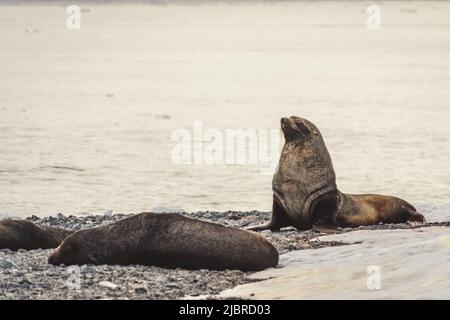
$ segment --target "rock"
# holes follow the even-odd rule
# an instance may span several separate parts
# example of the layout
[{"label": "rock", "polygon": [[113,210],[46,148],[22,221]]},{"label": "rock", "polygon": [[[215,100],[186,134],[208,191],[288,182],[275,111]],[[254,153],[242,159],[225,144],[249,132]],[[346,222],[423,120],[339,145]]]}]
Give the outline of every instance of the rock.
[{"label": "rock", "polygon": [[161,206],[157,207],[153,207],[150,211],[156,213],[185,213],[185,211],[183,209],[179,208],[169,208]]},{"label": "rock", "polygon": [[119,287],[117,285],[109,281],[101,281],[100,283],[99,281],[99,286],[110,289],[111,290],[115,290]]},{"label": "rock", "polygon": [[146,294],[148,291],[146,287],[142,286],[138,286],[134,288],[135,293],[140,294]]},{"label": "rock", "polygon": [[113,210],[108,210],[104,212],[104,216],[111,217],[113,212]]},{"label": "rock", "polygon": [[180,284],[174,282],[170,282],[166,284],[166,287],[171,288],[178,288],[176,289],[180,288]]},{"label": "rock", "polygon": [[261,224],[263,221],[264,220],[259,220],[255,217],[254,216],[251,216],[247,217],[239,219],[239,222],[238,227],[242,228],[245,227],[249,226],[250,224],[255,225]]},{"label": "rock", "polygon": [[21,285],[29,285],[33,283],[27,278],[20,280],[19,283]]},{"label": "rock", "polygon": [[0,258],[0,268],[4,269],[17,268],[17,265],[10,261],[6,259],[2,258]]},{"label": "rock", "polygon": [[91,273],[95,273],[97,272],[97,268],[95,266],[91,265],[83,265],[81,268],[81,273],[84,274]]}]

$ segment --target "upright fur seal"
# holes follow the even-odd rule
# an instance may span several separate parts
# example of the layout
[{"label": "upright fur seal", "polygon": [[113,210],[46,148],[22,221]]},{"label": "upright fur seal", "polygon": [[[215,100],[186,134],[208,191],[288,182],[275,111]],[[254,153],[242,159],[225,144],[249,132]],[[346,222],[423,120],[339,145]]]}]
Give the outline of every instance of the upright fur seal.
[{"label": "upright fur seal", "polygon": [[48,262],[55,265],[92,264],[129,265],[136,264],[157,266],[171,268],[202,269],[200,268],[221,270],[228,269],[239,269],[245,271],[260,270],[278,265],[278,253],[274,246],[262,237],[252,232],[189,218],[176,213],[142,213],[109,225],[79,231],[66,238],[60,246],[49,258]]},{"label": "upright fur seal", "polygon": [[398,223],[407,222],[413,225],[426,223],[424,218],[410,203],[398,198],[379,195],[351,195],[340,192],[336,185],[336,178],[331,159],[321,134],[317,127],[309,121],[296,116],[292,116],[288,118],[281,118],[281,127],[285,140],[285,144],[282,150],[278,167],[272,181],[273,201],[272,219],[268,224],[249,228],[255,231],[269,229],[274,230],[291,225],[301,230],[324,226],[353,227],[381,223]]},{"label": "upright fur seal", "polygon": [[29,221],[23,220],[4,220],[0,222],[0,249],[9,249],[15,251],[22,249],[28,250],[39,249],[57,248],[65,238],[72,233],[72,231],[46,226],[39,226]]}]

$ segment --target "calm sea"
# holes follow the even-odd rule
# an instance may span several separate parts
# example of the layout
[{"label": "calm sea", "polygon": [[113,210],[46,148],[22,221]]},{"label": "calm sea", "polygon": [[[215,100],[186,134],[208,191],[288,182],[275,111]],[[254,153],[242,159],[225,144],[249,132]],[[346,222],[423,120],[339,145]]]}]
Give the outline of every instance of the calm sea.
[{"label": "calm sea", "polygon": [[404,198],[440,220],[450,216],[450,60],[450,2],[380,2],[380,29],[370,30],[367,26],[367,8],[372,1],[314,2],[227,3],[99,6],[81,3],[81,30],[69,30],[66,25],[68,15],[64,6],[0,5],[0,213],[19,216],[37,215],[101,213],[110,209],[116,212],[139,212],[157,207],[180,208],[187,210],[271,210],[271,175],[262,173],[260,163],[235,164],[174,163],[172,134],[183,128],[193,133],[195,123],[201,123],[203,130],[214,129],[225,134],[226,129],[277,130],[282,116],[298,115],[313,121],[321,129],[334,162],[339,187],[343,192],[391,194]]}]

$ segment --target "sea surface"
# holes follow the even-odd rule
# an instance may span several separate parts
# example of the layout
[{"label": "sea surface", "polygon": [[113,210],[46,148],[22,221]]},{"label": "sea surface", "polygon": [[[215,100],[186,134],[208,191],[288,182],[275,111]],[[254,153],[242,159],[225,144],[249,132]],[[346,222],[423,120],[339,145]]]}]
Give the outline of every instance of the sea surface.
[{"label": "sea surface", "polygon": [[[450,214],[450,3],[441,1],[409,1],[377,2],[380,10],[380,29],[367,25],[369,1],[215,2],[98,5],[81,2],[81,29],[67,29],[68,14],[64,5],[0,4],[0,214],[17,216],[67,214],[138,212],[155,208],[180,208],[186,211],[209,210],[271,210],[271,170],[263,170],[263,161],[240,163],[210,163],[208,153],[179,165],[177,155],[179,143],[173,135],[191,133],[192,158],[209,145],[208,136],[194,134],[194,127],[228,137],[227,129],[255,131],[263,142],[263,132],[279,132],[279,121],[282,116],[298,115],[309,119],[320,128],[332,157],[339,187],[343,192],[388,194],[402,197],[420,208],[430,220],[449,220]],[[261,147],[249,142],[244,148],[254,155]],[[219,159],[227,154],[218,147]]]}]

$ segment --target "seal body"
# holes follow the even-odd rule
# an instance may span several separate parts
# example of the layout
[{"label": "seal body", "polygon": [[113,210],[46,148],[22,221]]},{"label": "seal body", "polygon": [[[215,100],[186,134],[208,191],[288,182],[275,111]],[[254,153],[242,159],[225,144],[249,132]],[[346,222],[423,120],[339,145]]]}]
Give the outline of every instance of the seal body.
[{"label": "seal body", "polygon": [[332,227],[353,227],[381,223],[396,223],[407,222],[414,225],[424,223],[424,217],[416,211],[412,205],[398,198],[378,195],[351,195],[340,192],[336,185],[336,178],[331,158],[321,134],[317,127],[309,121],[299,117],[293,116],[289,118],[281,118],[281,128],[284,134],[285,142],[280,158],[279,164],[272,181],[273,199],[272,220],[267,224],[250,228],[250,230],[258,231],[268,229],[274,230],[291,225],[302,230],[323,226]]},{"label": "seal body", "polygon": [[28,250],[39,249],[46,249],[58,247],[64,239],[66,237],[72,233],[72,231],[46,226],[39,226],[29,221],[23,220],[4,220],[0,222],[0,249],[9,249],[15,251],[22,249]]},{"label": "seal body", "polygon": [[351,194],[346,194],[339,192],[338,199],[337,211],[333,219],[335,224],[340,227],[355,227],[363,225],[372,225],[380,223],[407,223],[413,226],[424,224],[426,222],[424,217],[410,204],[404,200],[396,197],[373,194],[363,194],[359,195]]},{"label": "seal body", "polygon": [[[315,221],[314,210],[321,209],[323,215],[325,210],[330,210],[331,205],[336,203],[334,199],[326,201],[328,194],[337,192],[335,173],[331,159],[321,134],[317,127],[306,119],[293,116],[289,118],[281,118],[281,127],[285,140],[278,166],[272,181],[273,198],[272,219],[268,224],[249,228],[256,231],[267,229],[273,230],[292,225],[298,229],[310,229]],[[326,208],[324,202],[328,204]]]},{"label": "seal body", "polygon": [[274,246],[257,234],[247,231],[198,220],[191,219],[176,213],[157,214],[153,213],[142,213],[108,225],[76,232],[65,239],[61,245],[49,258],[49,263],[57,265],[90,264],[128,265],[137,264],[172,268],[201,269],[239,269],[244,271],[259,270],[278,265],[278,253]]}]

